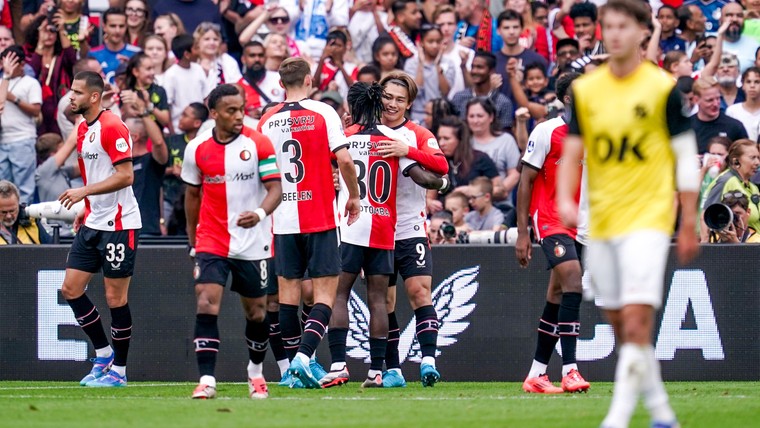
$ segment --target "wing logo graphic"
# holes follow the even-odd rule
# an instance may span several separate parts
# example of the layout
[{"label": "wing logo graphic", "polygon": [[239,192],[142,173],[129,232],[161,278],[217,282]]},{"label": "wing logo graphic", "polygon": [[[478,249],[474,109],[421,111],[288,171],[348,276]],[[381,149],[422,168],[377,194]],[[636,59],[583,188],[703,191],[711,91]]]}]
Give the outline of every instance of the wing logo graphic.
[{"label": "wing logo graphic", "polygon": [[[476,309],[476,304],[472,300],[478,290],[479,285],[477,281],[480,265],[459,270],[441,282],[432,292],[432,302],[439,319],[439,332],[437,344],[438,349],[436,356],[441,355],[441,348],[453,345],[457,342],[456,336],[463,332],[471,324],[466,318]],[[353,358],[370,362],[369,345],[369,322],[370,316],[368,307],[356,293],[352,291],[348,304],[349,320],[349,330],[347,338],[347,355]],[[422,358],[420,347],[416,337],[415,319],[412,319],[403,330],[400,335],[399,344],[399,354],[401,362],[407,361],[420,362]]]}]

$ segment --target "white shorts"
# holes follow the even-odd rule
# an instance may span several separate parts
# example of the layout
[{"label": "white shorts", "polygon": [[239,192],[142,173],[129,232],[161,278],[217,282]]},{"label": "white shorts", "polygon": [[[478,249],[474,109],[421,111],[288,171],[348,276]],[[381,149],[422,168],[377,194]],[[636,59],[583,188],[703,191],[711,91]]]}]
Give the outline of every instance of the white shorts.
[{"label": "white shorts", "polygon": [[664,277],[671,240],[670,236],[660,231],[646,230],[634,232],[628,235],[608,240],[590,240],[586,253],[585,264],[591,275],[593,288],[597,297],[601,298],[601,306],[606,309],[617,310],[627,305],[636,304],[650,305],[656,309],[660,308],[662,304]]}]

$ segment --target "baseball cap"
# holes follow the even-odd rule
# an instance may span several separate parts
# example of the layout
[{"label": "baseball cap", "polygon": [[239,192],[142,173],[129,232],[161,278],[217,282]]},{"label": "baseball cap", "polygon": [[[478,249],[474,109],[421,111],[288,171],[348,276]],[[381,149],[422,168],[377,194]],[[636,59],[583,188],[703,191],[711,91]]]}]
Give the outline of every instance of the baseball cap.
[{"label": "baseball cap", "polygon": [[338,105],[342,105],[343,104],[343,100],[339,92],[335,91],[326,91],[322,93],[321,100],[330,100],[338,104]]}]

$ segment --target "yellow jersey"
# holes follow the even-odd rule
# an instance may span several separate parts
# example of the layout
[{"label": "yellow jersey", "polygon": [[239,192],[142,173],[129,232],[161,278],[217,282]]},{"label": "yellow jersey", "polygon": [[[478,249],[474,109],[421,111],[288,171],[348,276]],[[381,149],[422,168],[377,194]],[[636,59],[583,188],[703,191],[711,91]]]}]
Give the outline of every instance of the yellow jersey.
[{"label": "yellow jersey", "polygon": [[622,78],[615,77],[606,64],[589,74],[578,78],[573,84],[573,101],[568,134],[582,137],[586,154],[589,213],[589,236],[593,239],[605,240],[642,230],[657,230],[672,235],[675,222],[674,202],[675,186],[675,156],[671,148],[671,137],[691,129],[688,115],[683,106],[683,100],[672,79],[662,73],[658,67],[648,62],[643,62],[630,74]]}]

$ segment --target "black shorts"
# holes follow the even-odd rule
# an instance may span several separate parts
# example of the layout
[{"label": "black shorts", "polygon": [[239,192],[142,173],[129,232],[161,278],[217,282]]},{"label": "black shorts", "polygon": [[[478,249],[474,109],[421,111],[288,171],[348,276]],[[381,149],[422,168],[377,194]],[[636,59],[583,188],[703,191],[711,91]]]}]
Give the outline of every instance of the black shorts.
[{"label": "black shorts", "polygon": [[275,235],[275,263],[278,275],[288,279],[301,279],[305,277],[307,270],[310,278],[316,278],[330,276],[337,276],[341,270],[341,259],[339,249],[339,239],[337,229],[332,229],[327,231],[304,234],[289,234]]},{"label": "black shorts", "polygon": [[544,238],[541,242],[541,246],[545,254],[548,264],[548,269],[552,269],[562,263],[569,261],[581,261],[583,249],[583,245],[568,235],[564,234],[556,234]]},{"label": "black shorts", "polygon": [[341,245],[342,263],[342,271],[347,273],[358,274],[363,269],[365,275],[390,275],[394,274],[394,251],[365,247],[343,242]]},{"label": "black shorts", "polygon": [[266,295],[270,286],[271,278],[274,276],[271,271],[272,263],[271,259],[256,260],[252,261],[228,258],[208,253],[197,253],[195,259],[195,267],[193,273],[196,284],[204,284],[213,283],[225,286],[231,273],[232,277],[231,290],[244,297],[251,298],[258,298]]},{"label": "black shorts", "polygon": [[279,288],[276,271],[274,258],[270,258],[269,261],[270,261],[269,265],[268,270],[269,283],[266,292],[267,296],[276,295],[279,293]]},{"label": "black shorts", "polygon": [[421,276],[432,276],[433,270],[431,248],[427,238],[420,237],[401,240],[395,242],[394,259],[395,257],[394,274],[391,275],[390,286],[395,286],[397,276],[399,273],[404,281],[410,277]]},{"label": "black shorts", "polygon": [[101,231],[82,226],[76,235],[69,252],[67,259],[66,268],[74,269],[95,274],[102,269],[105,278],[124,278],[133,276],[139,230]]}]

